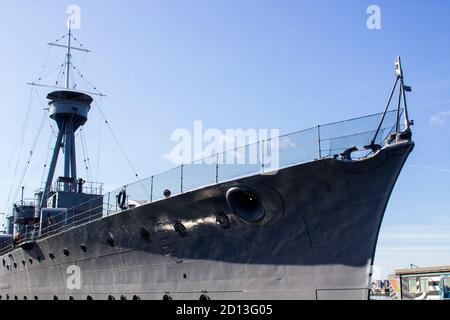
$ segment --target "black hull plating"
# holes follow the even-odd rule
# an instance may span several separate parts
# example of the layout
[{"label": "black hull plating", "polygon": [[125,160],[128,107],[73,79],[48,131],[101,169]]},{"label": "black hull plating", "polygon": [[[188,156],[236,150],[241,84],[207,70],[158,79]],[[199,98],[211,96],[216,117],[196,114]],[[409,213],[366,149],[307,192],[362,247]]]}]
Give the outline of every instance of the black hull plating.
[{"label": "black hull plating", "polygon": [[[166,295],[174,299],[199,299],[202,294],[214,299],[367,299],[373,261],[378,235],[385,209],[396,180],[413,146],[413,142],[403,142],[384,148],[373,157],[360,161],[344,161],[325,159],[286,168],[273,175],[258,175],[223,184],[216,185],[145,205],[104,218],[37,242],[30,250],[19,248],[1,257],[3,263],[0,267],[0,293],[3,299],[55,299],[85,299],[89,296],[95,299],[121,298],[161,299]],[[242,185],[281,196],[281,204],[276,200],[273,218],[261,224],[249,224],[234,215],[226,204],[225,194],[230,187]],[[80,269],[80,288],[73,288],[71,265]],[[230,226],[217,224],[216,216],[220,211],[230,218]],[[175,230],[174,225],[178,221],[184,225],[186,233]]]}]

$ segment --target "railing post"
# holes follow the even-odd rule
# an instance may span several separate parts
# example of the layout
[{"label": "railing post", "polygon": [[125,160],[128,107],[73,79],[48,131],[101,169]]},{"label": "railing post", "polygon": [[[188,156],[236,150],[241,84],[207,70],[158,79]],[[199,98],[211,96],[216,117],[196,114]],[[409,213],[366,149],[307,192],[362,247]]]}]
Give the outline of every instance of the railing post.
[{"label": "railing post", "polygon": [[154,176],[151,176],[151,189],[150,198],[150,202],[154,201],[153,200],[153,190],[154,180]]},{"label": "railing post", "polygon": [[219,172],[219,153],[216,153],[216,164],[215,173],[216,177],[215,178],[216,184],[218,184]]},{"label": "railing post", "polygon": [[182,194],[183,192],[183,172],[184,166],[182,163],[181,168],[181,174],[180,172],[181,176],[180,185],[180,190]]},{"label": "railing post", "polygon": [[106,216],[109,216],[109,210],[110,202],[110,198],[111,192],[108,192],[107,206],[106,211]]},{"label": "railing post", "polygon": [[267,140],[264,140],[263,138],[261,145],[262,145],[261,152],[261,172],[264,173],[265,167],[265,160],[264,156],[265,152],[265,144]]},{"label": "railing post", "polygon": [[321,140],[320,129],[320,125],[317,126],[318,134],[318,159],[320,160],[322,158],[321,149]]}]

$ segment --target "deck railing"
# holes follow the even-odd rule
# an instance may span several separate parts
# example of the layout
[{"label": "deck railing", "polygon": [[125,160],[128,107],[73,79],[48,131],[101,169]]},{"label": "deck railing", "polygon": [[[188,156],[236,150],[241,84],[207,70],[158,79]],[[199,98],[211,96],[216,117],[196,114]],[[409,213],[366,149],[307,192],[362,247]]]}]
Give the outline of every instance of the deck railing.
[{"label": "deck railing", "polygon": [[[373,152],[366,147],[373,141],[382,147],[386,145],[387,138],[395,131],[398,116],[396,109],[387,112],[379,131],[376,130],[382,116],[382,113],[319,126],[274,138],[269,139],[214,155],[170,170],[127,185],[76,207],[68,209],[51,218],[55,221],[39,231],[39,225],[28,226],[25,233],[18,239],[8,241],[0,245],[0,255],[21,243],[34,241],[48,237],[68,229],[106,217],[145,204],[161,200],[167,197],[169,192],[172,196],[247,176],[258,174],[272,174],[281,169],[306,162],[327,158],[339,158],[349,148],[355,147],[357,151],[353,153],[354,157],[364,157]],[[234,159],[230,164],[230,159]]]}]

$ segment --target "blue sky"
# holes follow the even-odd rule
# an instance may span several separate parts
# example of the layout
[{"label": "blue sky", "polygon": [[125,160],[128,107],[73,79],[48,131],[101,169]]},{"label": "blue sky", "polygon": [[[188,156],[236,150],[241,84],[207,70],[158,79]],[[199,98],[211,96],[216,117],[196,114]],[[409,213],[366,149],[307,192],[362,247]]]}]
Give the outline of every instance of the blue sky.
[{"label": "blue sky", "polygon": [[[393,58],[401,53],[408,84],[414,88],[409,97],[410,113],[416,124],[413,129],[416,148],[403,171],[392,196],[383,225],[375,263],[382,278],[395,269],[411,264],[430,265],[450,264],[450,143],[448,131],[450,127],[450,3],[446,1],[265,1],[261,0],[193,1],[65,1],[35,0],[3,1],[0,6],[0,90],[3,119],[0,129],[0,184],[0,211],[5,209],[20,148],[20,142],[31,90],[26,84],[41,76],[44,61],[49,71],[63,60],[63,51],[52,49],[48,57],[46,43],[55,40],[65,32],[66,8],[73,3],[81,7],[81,28],[75,34],[93,54],[75,54],[75,61],[89,80],[108,96],[102,102],[103,111],[141,177],[149,176],[174,166],[162,156],[172,149],[171,133],[178,128],[192,129],[194,120],[202,120],[206,128],[278,128],[285,133],[325,123],[381,111],[393,80]],[[84,129],[89,151],[92,175],[105,183],[108,190],[134,180],[134,175],[100,118],[98,111],[93,108],[88,124]],[[46,91],[39,88],[32,96],[28,123],[16,175],[20,176],[43,115],[41,104]],[[25,179],[27,192],[30,196],[41,179],[51,132],[47,121]],[[376,3],[381,9],[381,30],[370,30],[366,27],[367,7]]]}]

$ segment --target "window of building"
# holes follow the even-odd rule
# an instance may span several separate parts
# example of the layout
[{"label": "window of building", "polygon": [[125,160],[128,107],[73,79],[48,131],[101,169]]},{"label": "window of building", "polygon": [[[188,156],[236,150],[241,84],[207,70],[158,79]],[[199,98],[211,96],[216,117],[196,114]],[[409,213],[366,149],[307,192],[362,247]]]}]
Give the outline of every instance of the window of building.
[{"label": "window of building", "polygon": [[444,278],[444,290],[445,292],[449,292],[450,290],[450,278]]},{"label": "window of building", "polygon": [[417,289],[417,284],[416,279],[408,279],[408,292],[411,293],[416,293]]},{"label": "window of building", "polygon": [[420,292],[423,293],[427,293],[429,290],[429,284],[428,279],[424,278],[423,278],[421,279],[420,280]]}]

